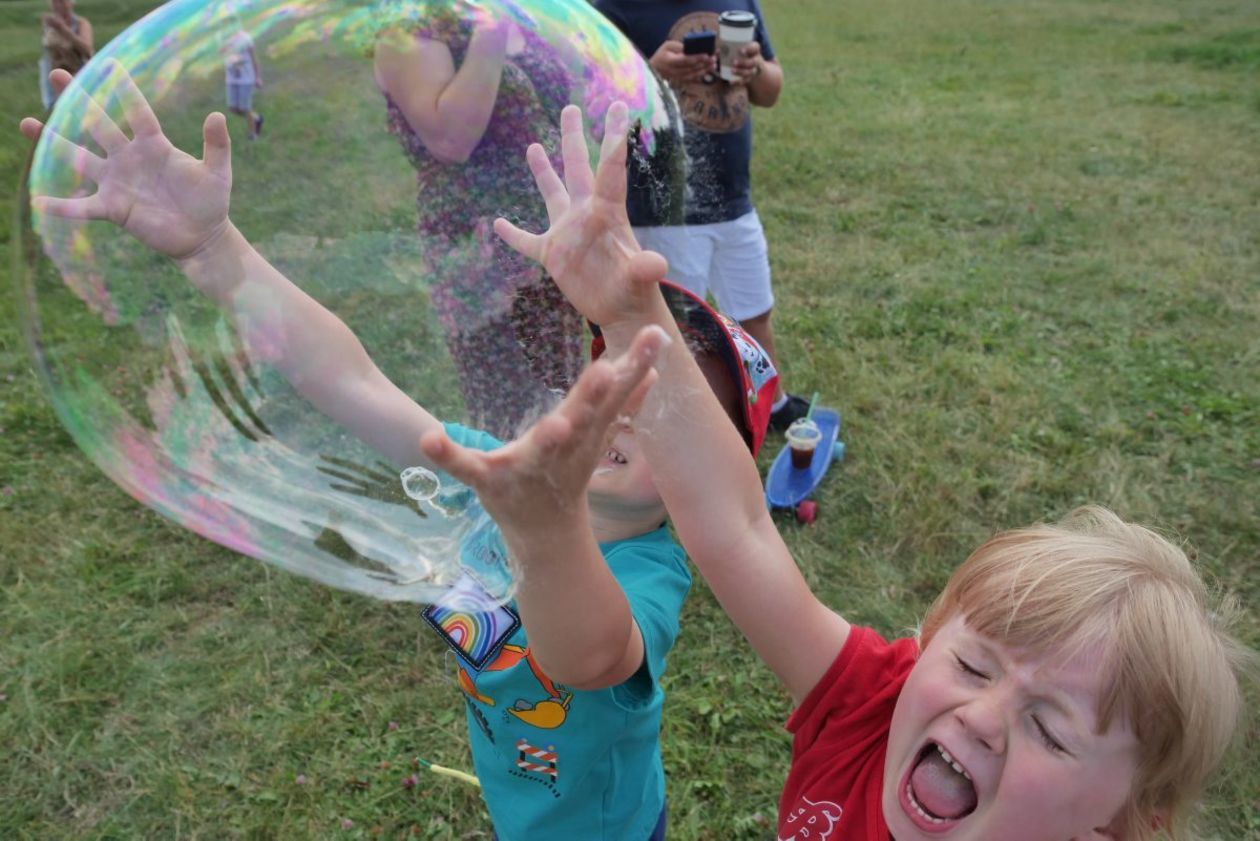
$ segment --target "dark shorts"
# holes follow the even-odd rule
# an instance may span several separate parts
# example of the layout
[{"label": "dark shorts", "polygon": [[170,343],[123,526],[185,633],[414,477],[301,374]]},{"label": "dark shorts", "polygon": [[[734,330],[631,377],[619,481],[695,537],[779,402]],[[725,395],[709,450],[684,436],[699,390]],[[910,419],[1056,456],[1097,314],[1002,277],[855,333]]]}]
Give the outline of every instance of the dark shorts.
[{"label": "dark shorts", "polygon": [[[647,841],[664,841],[667,822],[667,805],[663,807],[657,823]],[[493,841],[498,841],[497,834],[493,836]]]}]

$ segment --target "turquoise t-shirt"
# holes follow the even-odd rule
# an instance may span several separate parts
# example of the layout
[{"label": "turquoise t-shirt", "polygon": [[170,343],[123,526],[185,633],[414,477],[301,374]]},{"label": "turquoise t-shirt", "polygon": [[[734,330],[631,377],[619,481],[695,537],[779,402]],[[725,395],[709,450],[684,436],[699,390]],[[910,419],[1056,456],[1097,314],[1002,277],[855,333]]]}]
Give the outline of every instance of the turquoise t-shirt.
[{"label": "turquoise t-shirt", "polygon": [[[515,630],[495,656],[478,671],[460,661],[473,761],[496,832],[502,841],[535,841],[543,837],[597,841],[647,841],[664,807],[664,775],[659,746],[660,720],[664,694],[658,683],[678,631],[678,617],[692,580],[682,551],[664,526],[636,538],[599,544],[604,557],[626,595],[644,640],[645,662],[638,673],[620,686],[591,691],[571,690],[548,679],[530,658],[524,629]],[[498,528],[487,521],[465,539],[461,552],[465,567],[480,578],[493,577],[506,568],[506,552]],[[486,450],[502,446],[493,436],[453,424],[445,425],[450,438],[465,446]]]}]

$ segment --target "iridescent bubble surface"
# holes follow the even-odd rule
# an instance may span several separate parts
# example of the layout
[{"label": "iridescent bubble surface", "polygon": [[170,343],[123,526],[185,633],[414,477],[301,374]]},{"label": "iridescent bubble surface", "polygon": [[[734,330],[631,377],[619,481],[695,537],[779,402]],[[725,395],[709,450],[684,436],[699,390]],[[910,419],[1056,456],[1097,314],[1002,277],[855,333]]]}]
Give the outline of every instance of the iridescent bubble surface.
[{"label": "iridescent bubble surface", "polygon": [[[252,37],[263,79],[252,104],[266,119],[259,139],[250,141],[244,116],[227,114],[232,141],[231,220],[267,261],[351,328],[387,379],[441,420],[487,427],[506,438],[550,405],[576,370],[574,348],[583,356],[588,337],[531,314],[547,310],[541,269],[511,262],[488,229],[499,214],[535,231],[546,225],[523,154],[537,140],[558,160],[558,109],[569,102],[582,106],[598,142],[607,105],[620,99],[630,105],[635,166],[655,174],[663,197],[682,197],[680,130],[673,104],[632,47],[583,0],[384,0],[375,3],[304,0],[222,3],[182,0],[158,8],[102,49],[55,105],[25,180],[14,265],[30,353],[57,414],[81,449],[128,494],[174,521],[224,546],[336,587],[384,599],[428,602],[444,592],[459,575],[459,543],[486,515],[449,476],[412,472],[405,489],[399,472],[414,465],[396,463],[310,404],[307,389],[325,373],[305,365],[299,351],[320,338],[263,294],[252,295],[249,323],[199,292],[176,264],[110,222],[73,219],[34,209],[31,196],[90,197],[99,173],[77,147],[108,160],[89,124],[94,101],[130,135],[118,88],[119,68],[135,80],[175,146],[200,157],[202,119],[224,105],[224,54],[239,31]],[[450,52],[452,73],[469,60],[471,39],[486,26],[508,32],[502,76],[484,128],[456,121],[446,134],[473,150],[461,161],[429,149],[408,121],[407,87],[388,93],[377,54],[387,37],[408,45],[435,41]]]}]

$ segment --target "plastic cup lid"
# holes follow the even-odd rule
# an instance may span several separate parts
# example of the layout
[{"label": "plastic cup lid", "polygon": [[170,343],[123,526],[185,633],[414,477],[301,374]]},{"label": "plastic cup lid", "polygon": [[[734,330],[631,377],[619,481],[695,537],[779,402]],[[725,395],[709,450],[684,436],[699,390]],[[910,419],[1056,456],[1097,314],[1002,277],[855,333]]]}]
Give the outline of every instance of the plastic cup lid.
[{"label": "plastic cup lid", "polygon": [[756,22],[756,16],[750,12],[742,11],[728,11],[720,13],[719,22],[724,25],[741,28],[754,26]]}]

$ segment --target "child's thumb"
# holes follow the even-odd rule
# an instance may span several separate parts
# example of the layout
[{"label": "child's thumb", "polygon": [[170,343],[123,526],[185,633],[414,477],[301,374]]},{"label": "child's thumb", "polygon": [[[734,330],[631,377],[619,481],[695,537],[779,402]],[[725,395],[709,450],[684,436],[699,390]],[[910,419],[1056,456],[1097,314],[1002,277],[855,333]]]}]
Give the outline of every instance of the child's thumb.
[{"label": "child's thumb", "polygon": [[644,250],[635,254],[629,259],[628,272],[631,283],[636,287],[635,292],[640,294],[643,289],[654,289],[666,276],[668,264],[663,256],[653,251]]},{"label": "child's thumb", "polygon": [[208,168],[217,175],[231,177],[231,155],[230,140],[225,116],[220,112],[215,111],[207,116],[203,125],[203,160]]}]

